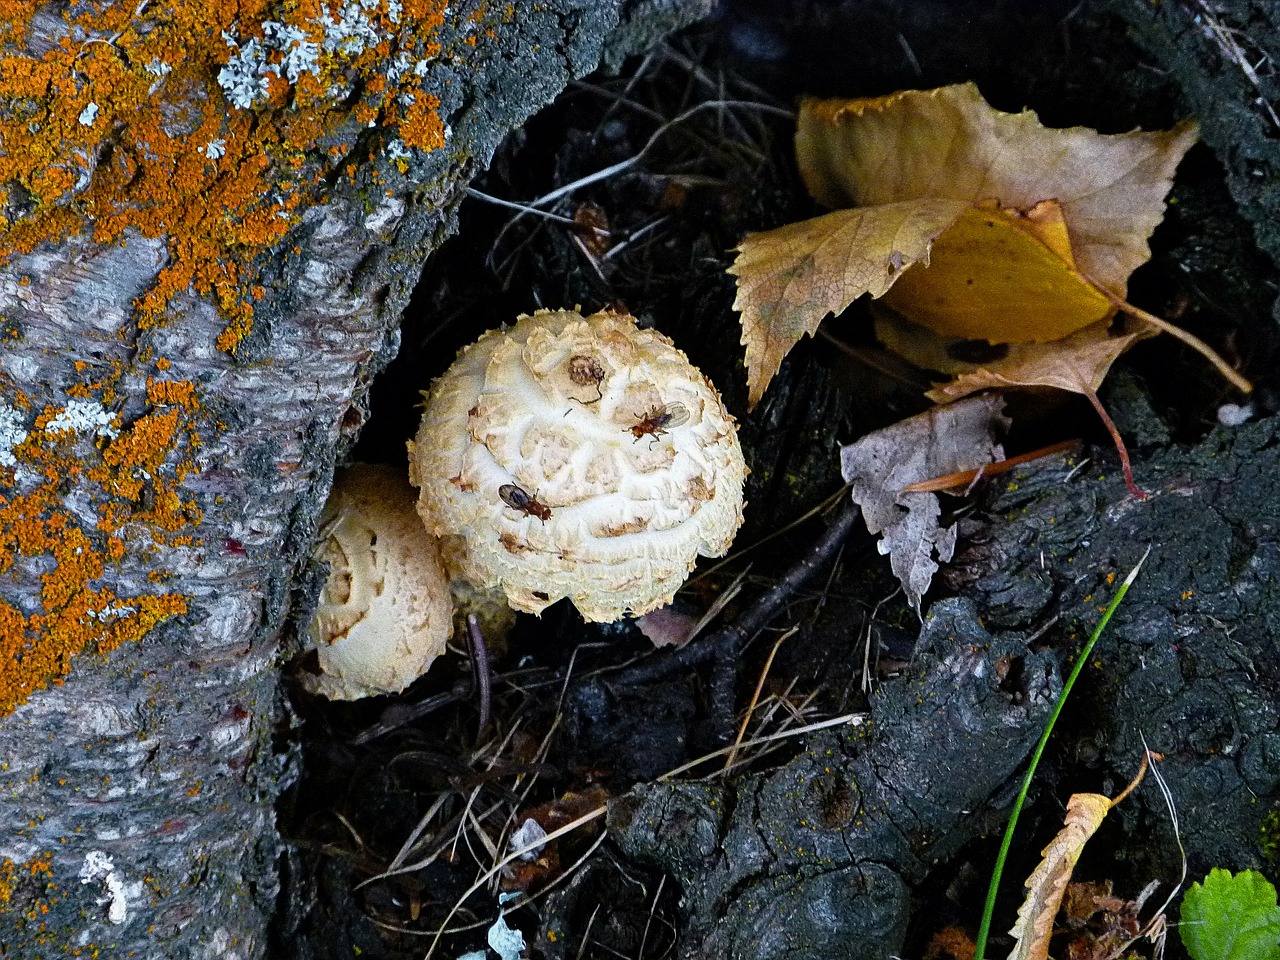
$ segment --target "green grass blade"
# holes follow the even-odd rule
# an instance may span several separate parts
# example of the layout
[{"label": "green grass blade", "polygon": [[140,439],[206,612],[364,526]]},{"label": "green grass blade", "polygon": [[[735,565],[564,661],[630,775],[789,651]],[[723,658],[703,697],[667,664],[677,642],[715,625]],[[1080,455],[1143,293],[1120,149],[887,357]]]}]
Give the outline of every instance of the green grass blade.
[{"label": "green grass blade", "polygon": [[988,889],[983,915],[975,942],[975,960],[985,960],[985,951],[1000,881],[1020,813],[1039,762],[1059,716],[1077,678],[1112,616],[1136,578],[1151,549],[1149,548],[1123,581],[1086,644],[1081,651],[1071,672],[1065,682],[1058,700],[1034,751],[1006,828]]}]

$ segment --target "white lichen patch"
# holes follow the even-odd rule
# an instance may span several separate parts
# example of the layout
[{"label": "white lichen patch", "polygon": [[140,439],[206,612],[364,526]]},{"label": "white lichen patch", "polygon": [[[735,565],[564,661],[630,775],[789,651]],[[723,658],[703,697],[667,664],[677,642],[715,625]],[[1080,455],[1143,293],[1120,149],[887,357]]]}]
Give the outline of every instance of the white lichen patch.
[{"label": "white lichen patch", "polygon": [[[305,76],[319,78],[336,59],[350,60],[388,41],[394,51],[401,42],[414,49],[422,46],[411,33],[402,31],[403,6],[401,0],[346,0],[337,5],[320,4],[320,15],[291,21],[267,20],[248,30],[250,38],[242,42],[238,21],[220,35],[232,52],[216,79],[232,106],[245,111],[264,104],[268,99],[272,79],[278,77],[294,85]],[[434,57],[401,48],[387,62],[384,75],[393,88],[408,76],[423,77]],[[325,96],[336,102],[346,97],[352,88],[347,78],[330,75]],[[401,96],[413,94],[403,90]]]},{"label": "white lichen patch", "polygon": [[251,109],[256,101],[265,100],[269,90],[266,52],[257,39],[252,38],[241,45],[233,31],[222,31],[222,38],[235,52],[225,66],[219,72],[217,80],[231,104],[240,109]]},{"label": "white lichen patch", "polygon": [[[376,46],[381,39],[372,17],[378,6],[378,0],[347,0],[334,12],[326,5],[321,5],[322,14],[318,21],[324,28],[323,46],[326,52],[335,52],[350,56],[357,56],[369,47]],[[396,23],[399,19],[399,3],[390,19]]]},{"label": "white lichen patch", "polygon": [[130,605],[109,605],[99,610],[91,609],[85,612],[88,620],[108,621],[137,614],[137,607]]},{"label": "white lichen patch", "polygon": [[124,884],[111,858],[104,851],[94,850],[88,853],[78,875],[82,884],[99,886],[102,892],[95,901],[100,905],[107,905],[107,920],[113,924],[123,924],[127,918],[127,901]]},{"label": "white lichen patch", "polygon": [[118,434],[118,429],[115,425],[116,415],[104,407],[99,401],[88,399],[72,399],[66,407],[47,422],[44,429],[46,433],[51,433],[68,431],[73,433],[93,435],[114,439]]},{"label": "white lichen patch", "polygon": [[26,439],[29,433],[24,425],[25,419],[22,413],[0,400],[0,466],[9,467],[16,466],[17,461],[13,450]]},{"label": "white lichen patch", "polygon": [[262,24],[264,38],[269,46],[280,54],[279,60],[268,66],[267,70],[285,78],[291,83],[295,83],[305,74],[318,75],[320,68],[320,45],[309,38],[308,34],[300,28],[275,21],[267,21]]},{"label": "white lichen patch", "polygon": [[429,531],[443,539],[446,559],[477,588],[501,587],[514,609],[536,613],[567,596],[589,620],[611,621],[627,613],[641,614],[669,602],[700,556],[722,556],[742,521],[745,466],[734,423],[710,382],[660,332],[639,329],[633,317],[605,312],[586,317],[573,311],[540,311],[504,331],[492,331],[464,351],[430,391],[418,433],[410,448],[410,479],[420,490],[418,509]]}]

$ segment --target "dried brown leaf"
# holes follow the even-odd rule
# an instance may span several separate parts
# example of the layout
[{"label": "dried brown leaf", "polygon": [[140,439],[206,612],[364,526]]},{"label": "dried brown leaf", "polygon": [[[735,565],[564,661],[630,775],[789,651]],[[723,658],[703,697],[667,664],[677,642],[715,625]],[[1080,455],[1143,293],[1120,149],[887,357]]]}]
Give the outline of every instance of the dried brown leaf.
[{"label": "dried brown leaf", "polygon": [[865,207],[930,197],[977,202],[996,199],[1005,208],[1028,211],[1044,200],[1055,199],[1062,207],[1077,266],[1097,283],[1123,297],[1129,274],[1151,256],[1146,240],[1163,217],[1163,203],[1179,161],[1197,137],[1197,126],[1187,119],[1170,130],[1104,135],[1085,127],[1055,129],[1043,127],[1033,112],[1004,113],[985,103],[975,84],[967,83],[923,91],[906,91],[875,99],[802,101],[796,138],[797,160],[810,193],[829,207]]},{"label": "dried brown leaf", "polygon": [[804,334],[812,335],[825,315],[841,312],[864,292],[879,298],[906,268],[927,258],[930,245],[968,206],[962,202],[924,198],[911,202],[839,211],[745,238],[729,271],[739,278],[734,308],[741,312],[748,373],[749,407],[755,406],[786,355]]},{"label": "dried brown leaf", "polygon": [[1113,805],[1111,798],[1097,794],[1074,794],[1069,798],[1063,827],[1054,839],[1042,852],[1043,858],[1026,882],[1027,895],[1018,913],[1018,920],[1010,932],[1016,941],[1008,960],[1047,960],[1053,925],[1073,870],[1086,842],[1095,832]]},{"label": "dried brown leaf", "polygon": [[[1130,272],[1150,257],[1147,239],[1163,216],[1163,203],[1179,160],[1197,137],[1190,120],[1168,131],[1102,135],[1088,128],[1043,128],[1033,112],[1005,113],[988,106],[973,83],[867,99],[803,101],[796,136],[797,159],[809,191],[822,203],[847,210],[747,238],[731,270],[739,279],[736,306],[742,313],[751,406],[756,403],[787,352],[829,313],[841,311],[863,293],[885,297],[897,311],[945,336],[1012,344],[1053,341],[1104,323],[1122,302]],[[1086,338],[1088,357],[1066,360],[1063,380],[1093,389],[1112,361],[1096,336]],[[1013,377],[1055,387],[1048,352],[1017,357]],[[1010,386],[1005,368],[989,371],[988,385]],[[954,395],[982,388],[971,384]]]},{"label": "dried brown leaf", "polygon": [[1068,884],[1063,901],[1062,910],[1064,919],[1069,926],[1082,926],[1100,912],[1116,912],[1125,906],[1126,901],[1112,895],[1112,884],[1110,880],[1102,881],[1074,881]]},{"label": "dried brown leaf", "polygon": [[974,957],[975,943],[967,932],[955,926],[948,926],[934,933],[924,951],[922,960],[970,960]]},{"label": "dried brown leaf", "polygon": [[937,402],[947,402],[981,390],[1017,387],[1049,387],[1088,395],[1095,394],[1115,360],[1138,341],[1155,334],[1149,327],[1112,335],[1109,322],[1105,321],[1085,328],[1061,340],[1045,344],[1011,344],[1004,359],[983,365],[929,391],[926,395]]},{"label": "dried brown leaf", "polygon": [[999,358],[984,362],[969,362],[956,358],[966,341],[942,337],[887,310],[878,310],[875,315],[876,335],[889,348],[918,366],[957,376],[955,380],[933,388],[926,395],[937,402],[951,401],[981,390],[1017,387],[1048,387],[1086,394],[1098,388],[1115,360],[1138,341],[1156,334],[1150,327],[1135,323],[1121,333],[1113,333],[1110,321],[1095,324],[1059,341],[1046,344],[1023,344],[1001,345]]}]

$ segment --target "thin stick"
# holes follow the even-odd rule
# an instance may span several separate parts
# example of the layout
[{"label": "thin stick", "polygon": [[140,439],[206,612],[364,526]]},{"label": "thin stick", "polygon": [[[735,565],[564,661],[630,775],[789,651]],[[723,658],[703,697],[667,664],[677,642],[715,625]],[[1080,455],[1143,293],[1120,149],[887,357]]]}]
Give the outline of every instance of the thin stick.
[{"label": "thin stick", "polygon": [[701,111],[711,108],[730,108],[739,107],[791,117],[794,112],[769,105],[749,101],[727,100],[714,100],[696,104],[665,123],[654,132],[637,153],[614,164],[562,186],[526,203],[531,208],[541,207],[592,184],[619,174],[642,162],[645,156],[668,131]]},{"label": "thin stick", "polygon": [[671,219],[670,215],[664,215],[631,232],[622,240],[614,244],[601,256],[601,260],[609,260],[628,249],[631,245]]},{"label": "thin stick", "polygon": [[[392,719],[384,719],[361,732],[350,741],[352,745],[362,745],[386,735],[434,711],[470,696],[471,692],[466,683],[460,682],[455,684],[451,690],[428,698],[416,704],[402,706],[398,704]],[[384,717],[392,711],[384,711]]]},{"label": "thin stick", "polygon": [[[627,81],[623,88],[614,98],[597,123],[591,140],[594,145],[602,130],[622,103],[631,103],[630,96],[632,92],[642,79],[648,79],[649,70],[656,58],[660,56],[662,52],[660,48],[655,48],[646,55],[631,77]],[[612,93],[601,88],[587,87],[587,89],[606,95]]]},{"label": "thin stick", "polygon": [[[871,675],[870,666],[872,645],[875,641],[873,633],[874,626],[881,607],[902,592],[902,587],[900,584],[892,593],[877,601],[867,620],[867,633],[862,666],[860,688],[863,694],[869,694],[871,690]],[[848,689],[847,684],[842,700],[842,705],[847,702],[848,694]],[[877,667],[878,669],[879,658],[877,654]]]},{"label": "thin stick", "polygon": [[1137,787],[1147,773],[1150,751],[1144,750],[1139,770],[1135,776],[1122,792],[1114,798],[1110,800],[1110,806],[1113,807],[1117,805],[1122,801]]},{"label": "thin stick", "polygon": [[858,505],[849,499],[831,524],[806,555],[789,570],[785,576],[774,584],[743,614],[738,623],[727,625],[663,656],[652,657],[614,675],[611,681],[628,685],[640,685],[657,681],[681,670],[700,665],[726,646],[738,647],[766,625],[784,604],[836,551],[853,529],[861,513]]},{"label": "thin stick", "polygon": [[967,487],[978,480],[979,476],[988,477],[1004,473],[1016,466],[1038,459],[1047,457],[1076,448],[1082,442],[1076,438],[1047,446],[974,469],[960,471],[910,484],[902,488],[902,492],[933,492]]},{"label": "thin stick", "polygon": [[664,873],[660,878],[642,934],[640,945],[637,953],[636,960],[643,960],[644,951],[652,922],[657,909],[660,896],[664,887],[667,876]]},{"label": "thin stick", "polygon": [[853,483],[846,483],[830,496],[800,516],[749,545],[735,551],[690,580],[690,584],[697,582],[736,562],[744,556],[776,538],[785,534],[799,526],[812,517],[823,512],[840,501],[852,489]]},{"label": "thin stick", "polygon": [[[757,730],[763,730],[781,708],[786,708],[786,714],[781,721],[777,733],[790,733],[790,724],[803,721],[804,713],[818,694],[811,692],[797,705],[776,696],[772,700],[772,705],[757,725]],[[783,745],[780,741],[773,741],[762,746],[759,751],[748,755],[747,748],[753,746],[754,740],[743,743],[737,759],[733,764],[724,766],[718,773],[704,776],[704,779],[717,775],[724,776],[741,767],[756,760],[761,760]],[[782,697],[789,695],[796,681],[793,679]]]},{"label": "thin stick", "polygon": [[[496,205],[512,209],[544,218],[571,227],[581,228],[579,224],[571,218],[545,211],[533,206],[512,201],[490,195],[473,188],[468,188],[466,192],[470,197]],[[607,236],[607,231],[598,231],[601,233]]]},{"label": "thin stick", "polygon": [[[582,855],[560,873],[555,880],[535,893],[519,900],[511,901],[500,907],[498,916],[503,917],[543,898],[572,876],[574,872],[593,854],[609,835],[606,828]],[[486,919],[456,927],[450,927],[434,932],[415,930],[405,930],[404,932],[424,937],[465,932],[492,924]]]},{"label": "thin stick", "polygon": [[598,818],[607,812],[607,807],[601,806],[577,818],[569,823],[522,847],[511,851],[477,879],[457,900],[436,932],[423,960],[428,960],[434,952],[451,919],[471,895],[485,886],[507,865],[526,853],[535,851],[545,844],[566,834]]},{"label": "thin stick", "polygon": [[740,592],[751,566],[750,563],[722,593],[713,601],[711,605],[698,621],[680,646],[685,646],[699,636],[706,627],[719,616],[724,609]]},{"label": "thin stick", "polygon": [[575,955],[575,960],[581,960],[590,941],[591,933],[591,929],[603,904],[597,903],[593,909],[583,933],[578,949]]},{"label": "thin stick", "polygon": [[[1181,838],[1179,817],[1172,793],[1156,765],[1152,763],[1151,771],[1168,809],[1176,843],[1181,857],[1181,870],[1179,879],[1168,895],[1165,901],[1130,943],[1141,937],[1146,936],[1154,940],[1158,923],[1180,891],[1186,879],[1188,866],[1187,856]],[[1143,734],[1144,749],[1150,754],[1150,749]],[[1155,759],[1163,759],[1162,755],[1154,754]]]},{"label": "thin stick", "polygon": [[364,886],[377,880],[384,879],[398,873],[416,843],[429,824],[449,797],[449,793],[442,793],[431,805],[405,841],[391,862],[383,872],[370,877],[356,885],[352,890],[359,890]]},{"label": "thin stick", "polygon": [[[868,714],[863,711],[845,714],[796,728],[784,730],[773,734],[756,737],[739,745],[742,748],[752,747],[783,739],[799,736],[820,730],[842,725],[858,726],[867,721]],[[664,782],[719,756],[726,754],[735,748],[731,745],[713,751],[673,769],[656,778],[656,782]]]},{"label": "thin stick", "polygon": [[725,768],[731,767],[735,760],[761,693],[764,684],[778,650],[782,643],[798,632],[798,627],[792,627],[778,638],[773,645],[762,669],[752,696],[745,712],[732,747],[725,760]]},{"label": "thin stick", "polygon": [[477,616],[468,613],[467,622],[474,681],[479,697],[479,718],[477,734],[477,746],[481,741],[485,731],[489,724],[491,711],[490,671],[486,645],[478,624]]}]

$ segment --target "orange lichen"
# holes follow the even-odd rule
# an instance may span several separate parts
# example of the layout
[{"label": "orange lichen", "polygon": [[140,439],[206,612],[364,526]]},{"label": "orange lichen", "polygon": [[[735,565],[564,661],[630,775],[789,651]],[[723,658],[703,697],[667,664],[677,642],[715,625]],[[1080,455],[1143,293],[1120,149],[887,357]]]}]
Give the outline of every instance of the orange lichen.
[{"label": "orange lichen", "polygon": [[[381,194],[395,168],[405,171],[410,150],[437,150],[449,136],[430,82],[432,59],[471,56],[466,47],[486,13],[483,6],[446,24],[447,0],[243,0],[230,5],[208,0],[49,5],[41,0],[0,0],[0,263],[75,236],[119,247],[138,237],[162,241],[167,255],[154,281],[138,298],[124,340],[137,342],[137,330],[173,322],[175,298],[191,292],[216,304],[226,323],[217,345],[233,353],[252,331],[255,303],[272,297],[271,280],[260,270],[309,204],[344,170],[352,179],[379,152],[393,163],[369,174]],[[144,345],[129,364],[74,361],[80,382],[35,402],[15,389],[8,398],[11,444],[0,463],[0,580],[16,587],[0,605],[0,717],[42,688],[62,682],[74,657],[109,651],[188,611],[189,598],[162,590],[176,576],[164,559],[198,545],[201,505],[182,488],[200,438],[193,428],[202,415],[197,383],[163,376],[173,365]],[[224,74],[252,66],[255,48],[259,55],[250,93],[233,91]],[[148,407],[140,416],[122,415],[143,376]],[[19,340],[22,331],[9,317],[0,317],[0,337]],[[335,25],[362,39],[349,44],[326,35]],[[132,594],[117,585],[144,578],[146,584]]]},{"label": "orange lichen", "polygon": [[438,114],[439,98],[433,95],[421,95],[404,109],[400,122],[401,137],[407,146],[428,150],[434,150],[443,145],[446,138],[445,127]]},{"label": "orange lichen", "polygon": [[[451,33],[446,27],[447,0],[260,0],[49,5],[39,0],[0,0],[0,263],[74,236],[119,247],[138,237],[163,241],[167,255],[153,283],[138,297],[125,339],[134,343],[137,330],[172,322],[174,298],[191,292],[216,304],[226,323],[217,345],[233,353],[251,332],[255,305],[273,295],[260,266],[340,169],[352,175],[381,151],[402,171],[409,150],[436,150],[449,134],[429,85],[432,58],[457,56],[471,27],[455,10]],[[202,517],[200,504],[182,488],[200,439],[193,427],[201,415],[197,383],[163,377],[172,364],[143,346],[130,364],[73,361],[79,382],[34,404],[17,390],[8,398],[9,444],[0,463],[0,579],[16,587],[0,605],[0,717],[27,700],[34,691],[63,681],[75,656],[109,651],[188,609],[189,597],[161,591],[176,574],[164,568],[167,552],[195,548]],[[145,375],[146,412],[122,417],[136,382]],[[22,332],[8,317],[0,317],[0,336],[18,340]],[[112,585],[141,578],[146,584],[134,595]],[[236,91],[235,71],[250,87]]]},{"label": "orange lichen", "polygon": [[[104,583],[113,569],[135,557],[148,562],[149,554],[163,546],[189,546],[202,514],[193,500],[180,495],[181,481],[193,466],[181,454],[190,441],[189,419],[199,409],[193,386],[184,380],[149,384],[149,397],[157,408],[125,425],[103,408],[82,407],[74,417],[68,408],[47,407],[36,416],[26,437],[11,449],[14,465],[5,469],[8,492],[0,495],[0,576],[12,580],[37,571],[39,605],[26,610],[0,600],[0,716],[12,711],[39,689],[63,680],[73,657],[86,651],[104,653],[147,634],[160,622],[188,611],[188,598],[179,594],[157,593],[122,596]],[[78,501],[98,503],[98,522],[88,524],[66,505],[74,492]]]},{"label": "orange lichen", "polygon": [[196,402],[195,385],[189,381],[159,381],[148,377],[147,386],[147,400],[154,405],[177,405],[189,410],[193,408]]},{"label": "orange lichen", "polygon": [[0,860],[0,914],[8,913],[14,901],[21,895],[28,909],[28,918],[32,919],[48,912],[50,905],[57,902],[57,898],[49,897],[58,889],[50,883],[52,876],[52,853],[47,852],[32,857],[20,864],[7,857]]},{"label": "orange lichen", "polygon": [[349,3],[290,0],[277,6],[267,0],[84,4],[58,7],[62,36],[51,50],[30,49],[28,37],[49,32],[49,25],[32,26],[36,13],[52,9],[38,0],[0,0],[0,143],[0,260],[85,232],[100,244],[124,244],[130,235],[165,239],[170,257],[153,284],[134,304],[142,328],[166,323],[172,299],[190,289],[213,300],[228,322],[218,346],[233,352],[251,330],[255,301],[266,293],[255,260],[284,237],[329,171],[331,147],[350,143],[373,122],[411,146],[427,151],[443,144],[444,123],[434,112],[440,103],[422,89],[428,60],[440,52],[439,32],[446,19],[447,0],[420,0]]}]

